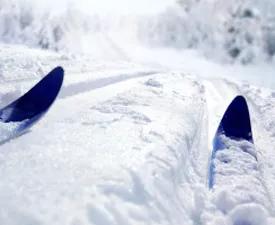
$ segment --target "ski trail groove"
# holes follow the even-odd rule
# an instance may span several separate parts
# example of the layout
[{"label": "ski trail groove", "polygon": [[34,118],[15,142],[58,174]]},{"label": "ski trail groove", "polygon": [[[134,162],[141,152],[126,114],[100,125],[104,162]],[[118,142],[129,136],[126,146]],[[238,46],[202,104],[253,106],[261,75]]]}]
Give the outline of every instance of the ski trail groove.
[{"label": "ski trail groove", "polygon": [[[261,117],[259,114],[259,108],[255,105],[254,99],[250,98],[246,92],[242,91],[241,87],[235,83],[224,79],[219,79],[221,80],[205,81],[207,91],[209,96],[207,97],[208,101],[213,101],[213,96],[216,96],[214,101],[217,108],[213,109],[209,108],[208,111],[212,116],[216,112],[216,116],[212,117],[210,123],[216,123],[222,118],[223,110],[224,107],[224,110],[234,97],[241,94],[245,96],[247,100],[250,107],[250,114],[252,121],[252,129],[257,127],[260,128],[258,123],[261,123]],[[260,205],[264,206],[266,210],[271,214],[269,215],[274,215],[274,201],[269,189],[266,184],[264,175],[261,167],[262,161],[258,161],[259,181],[266,200],[263,200]],[[262,149],[257,147],[258,136],[254,136],[255,146],[258,152]],[[216,124],[212,129],[212,134],[217,129]],[[211,151],[213,146],[210,145]],[[259,129],[264,131],[266,129]],[[225,100],[224,96],[226,98],[226,102]],[[213,105],[214,103],[209,104]],[[215,82],[216,84],[214,88]]]},{"label": "ski trail groove", "polygon": [[73,96],[82,93],[91,91],[97,89],[112,85],[114,84],[132,79],[144,77],[156,74],[159,72],[151,71],[147,71],[149,72],[139,72],[131,74],[123,74],[111,77],[104,78],[90,81],[85,81],[69,85],[64,87],[61,92],[59,97],[61,98],[65,98]]},{"label": "ski trail groove", "polygon": [[[255,141],[256,148],[258,149],[258,160],[260,165],[259,169],[261,174],[262,175],[261,180],[262,183],[266,193],[269,200],[270,206],[269,210],[272,215],[275,216],[275,192],[273,191],[274,187],[267,184],[268,180],[269,180],[266,174],[265,170],[265,166],[264,166],[266,161],[263,157],[267,157],[267,152],[262,148],[267,148],[265,142],[269,142],[274,143],[275,141],[272,135],[266,127],[263,121],[266,121],[266,119],[262,120],[262,118],[267,116],[261,111],[261,106],[257,105],[257,104],[253,98],[252,94],[251,87],[244,85],[241,87],[236,84],[232,82],[227,81],[228,85],[232,86],[232,88],[234,88],[239,92],[245,96],[247,100],[250,107],[251,113],[252,127],[254,131]],[[254,96],[254,98],[261,98],[260,96]],[[261,102],[265,102],[262,98]],[[262,137],[258,137],[258,134],[262,135],[260,136]]]}]

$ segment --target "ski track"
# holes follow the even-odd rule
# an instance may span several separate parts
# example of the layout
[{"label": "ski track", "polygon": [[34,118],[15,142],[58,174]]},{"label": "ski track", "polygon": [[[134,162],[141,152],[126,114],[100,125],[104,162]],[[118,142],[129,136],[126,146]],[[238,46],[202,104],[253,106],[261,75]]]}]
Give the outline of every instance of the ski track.
[{"label": "ski track", "polygon": [[236,89],[247,97],[250,106],[251,112],[252,123],[254,126],[254,133],[256,146],[258,151],[259,163],[260,169],[263,177],[262,181],[268,194],[271,205],[271,212],[274,217],[275,213],[274,208],[275,204],[275,193],[274,186],[275,182],[274,177],[273,162],[272,162],[275,156],[274,153],[274,148],[271,148],[275,142],[274,135],[273,123],[274,119],[274,98],[272,95],[273,92],[262,90],[254,86],[250,86],[249,84],[244,84],[240,87],[236,86]]},{"label": "ski track", "polygon": [[[69,68],[66,72],[64,86],[58,100],[45,117],[29,132],[0,146],[0,208],[0,224],[54,224],[86,224],[103,225],[107,224],[122,225],[134,224],[193,225],[222,224],[235,225],[274,224],[275,178],[275,170],[273,164],[275,156],[273,147],[275,143],[274,115],[275,93],[243,83],[236,83],[223,79],[200,79],[177,72],[162,72],[128,62],[103,63],[88,60],[81,64],[81,71],[72,63],[72,59],[53,54],[44,54],[39,51],[33,55],[37,61],[34,65],[27,60],[16,70],[4,68],[0,84],[2,88],[1,105],[6,104],[16,98],[29,88],[41,75],[57,61]],[[262,202],[234,203],[229,207],[220,205],[229,200],[228,193],[218,190],[209,191],[207,185],[208,159],[212,150],[212,140],[224,111],[233,98],[241,93],[248,100],[261,180],[258,192],[263,194]],[[33,74],[17,75],[10,79],[10,73],[21,73],[27,64]],[[5,61],[10,66],[14,61],[8,58]],[[23,58],[16,53],[15,60],[19,61]],[[244,220],[251,215],[254,222]],[[240,187],[234,192],[243,191],[246,187]],[[7,47],[1,50],[5,53],[11,50]],[[41,64],[46,58],[47,64]]]},{"label": "ski track", "polygon": [[158,73],[154,71],[141,71],[131,74],[126,74],[114,75],[107,78],[97,79],[98,80],[85,81],[72,84],[65,87],[63,89],[60,95],[61,98],[65,98],[68,97],[93,90],[107,86],[112,85],[119,82],[125,81],[129,79],[131,79],[148,76],[151,75]]},{"label": "ski track", "polygon": [[[214,124],[213,129],[208,130],[212,138],[217,128],[217,122],[221,117],[227,106],[236,95],[244,95],[248,101],[248,106],[249,104],[254,139],[258,160],[258,168],[260,175],[256,178],[260,180],[263,197],[267,199],[261,202],[259,206],[265,208],[260,208],[256,205],[250,206],[251,208],[245,209],[246,205],[241,213],[237,213],[232,210],[238,217],[231,215],[234,224],[244,223],[247,224],[273,224],[274,222],[274,197],[274,189],[271,184],[274,184],[274,180],[270,179],[270,171],[270,167],[266,166],[267,158],[271,157],[272,160],[275,154],[271,151],[263,153],[263,149],[271,149],[266,144],[267,141],[270,147],[270,141],[274,143],[274,139],[267,130],[267,128],[263,121],[272,121],[272,119],[266,120],[262,118],[267,115],[260,109],[265,108],[260,105],[257,105],[257,102],[261,103],[271,102],[261,98],[262,93],[256,88],[245,83],[238,84],[224,79],[217,79],[215,80],[208,80],[204,81],[209,96],[208,98],[210,107],[208,107],[209,114],[213,116],[209,122]],[[255,211],[255,216],[258,210],[258,216],[251,219],[244,219],[242,214],[246,210]],[[242,211],[242,204],[235,206],[236,209]],[[270,109],[275,110],[271,103],[267,103]],[[269,219],[266,220],[267,214],[264,209],[268,211]],[[255,198],[259,194],[255,190]],[[214,190],[214,200],[216,194]],[[228,201],[226,198],[222,201]],[[248,182],[243,185],[247,186]],[[254,200],[251,201],[254,205]],[[254,93],[258,94],[256,97]],[[209,98],[214,96],[216,98]],[[270,91],[266,92],[270,94]],[[225,101],[228,104],[224,104]],[[212,148],[211,144],[209,148]],[[224,221],[222,220],[218,222]]]},{"label": "ski track", "polygon": [[[272,132],[269,128],[273,126],[269,124],[275,120],[272,111],[274,108],[272,102],[272,94],[270,91],[266,91],[271,95],[264,98],[260,95],[266,95],[258,88],[254,86],[250,86],[249,84],[243,84],[239,85],[235,83],[225,80],[225,82],[236,94],[240,94],[245,96],[248,102],[250,109],[250,113],[252,125],[254,139],[257,151],[258,163],[261,174],[263,178],[261,181],[268,197],[269,201],[271,205],[269,209],[271,214],[274,216],[274,207],[275,195],[273,185],[275,180],[270,180],[269,176],[265,174],[268,173],[268,167],[265,163],[270,161],[270,157],[272,160],[274,157],[273,149],[269,147],[272,146],[271,143],[275,143],[274,137]],[[265,112],[265,108],[271,109],[271,113],[270,111]],[[271,115],[271,119],[269,116],[266,115]],[[271,181],[271,184],[267,183]]]},{"label": "ski track", "polygon": [[[80,204],[82,209],[87,209],[87,212],[81,212],[81,221],[86,219],[92,223],[99,224],[105,221],[114,224],[128,224],[125,218],[132,214],[133,207],[137,209],[132,216],[132,223],[146,217],[158,220],[163,224],[176,224],[181,223],[176,218],[183,218],[191,223],[188,213],[183,211],[190,211],[190,207],[185,208],[179,200],[182,173],[192,181],[195,177],[190,158],[188,148],[195,149],[198,133],[196,126],[194,132],[191,125],[195,120],[199,127],[203,113],[199,111],[199,115],[194,119],[190,112],[186,112],[185,108],[197,107],[201,100],[195,100],[192,93],[185,96],[180,89],[185,86],[185,82],[194,87],[195,92],[203,91],[197,82],[184,78],[178,74],[170,74],[173,78],[165,79],[166,74],[159,74],[150,78],[139,78],[119,82],[99,89],[95,92],[86,92],[67,98],[58,100],[62,113],[58,113],[51,110],[45,119],[35,127],[36,133],[32,132],[2,146],[2,167],[13,171],[16,175],[18,167],[25,171],[21,174],[32,177],[32,181],[23,181],[21,177],[16,177],[13,181],[6,177],[0,189],[7,195],[7,190],[12,200],[17,200],[10,195],[17,186],[21,186],[23,195],[16,196],[20,199],[24,197],[28,198],[30,191],[41,198],[41,191],[55,196],[60,190],[60,186],[53,188],[56,184],[46,174],[54,173],[55,168],[64,173],[63,165],[68,171],[64,172],[68,181],[64,178],[57,182],[67,182],[72,189],[76,188],[75,193],[83,192],[82,188],[78,189],[72,179],[76,179],[78,184],[87,185],[84,177],[79,178],[79,166],[76,167],[77,171],[72,170],[70,161],[75,157],[84,163],[81,167],[94,171],[89,176],[98,181],[87,190],[97,204],[91,203],[87,200],[83,202],[75,202],[75,206]],[[90,163],[83,161],[81,153],[92,160],[100,155],[100,159],[94,159],[96,162],[105,161],[111,170],[121,173],[118,177],[101,181],[100,177],[111,176],[103,173],[97,178],[93,178],[102,169],[101,165],[90,168]],[[42,154],[43,161],[47,159],[54,162],[52,169],[47,167],[43,170],[50,187],[32,172],[37,170],[42,172],[38,162]],[[16,208],[10,200],[6,211],[7,215],[14,214],[13,219],[2,217],[2,221],[13,222],[19,220],[22,208]],[[107,140],[102,140],[103,133],[115,140],[120,139],[122,144],[114,145],[112,150],[118,149],[121,153],[116,156],[109,153],[111,145],[106,149]],[[138,136],[141,142],[132,147],[134,152],[138,152],[137,158],[130,159],[123,143],[127,145],[129,139],[133,139],[134,144],[137,140]],[[44,141],[48,148],[37,152],[37,157],[31,154],[32,150],[24,143],[28,138],[32,139],[32,148],[40,146]],[[68,138],[61,136],[64,129],[61,123],[72,124],[74,130],[85,130],[79,134],[72,131]],[[30,214],[34,221],[40,221],[33,218],[33,213],[40,216],[44,208],[38,203],[37,207],[30,210],[24,209],[23,216]],[[55,127],[53,137],[60,136],[61,141],[52,140],[47,137],[39,138],[40,134],[51,132],[46,124],[51,124]],[[101,154],[95,152],[93,157],[88,156],[87,147],[84,145],[93,146],[93,141],[98,142],[95,146],[102,146]],[[25,151],[34,156],[31,170],[22,166],[27,162]],[[71,143],[74,136],[85,139],[85,143],[68,147],[65,143]],[[65,217],[62,212],[55,222],[47,221],[51,224],[65,223],[73,218]],[[128,133],[127,144],[115,133],[122,129],[122,134]],[[12,157],[18,165],[16,169],[7,165]],[[63,161],[52,155],[53,149],[55,155],[62,156],[69,165],[65,166]],[[68,191],[65,184],[61,193],[65,191],[65,198],[69,202],[73,200],[67,197]],[[166,109],[167,105],[170,109],[172,104],[179,105],[174,112]],[[86,112],[82,112],[90,101],[93,106]],[[155,149],[156,143],[167,143],[160,149]],[[68,152],[67,148],[77,148],[79,152]],[[114,205],[121,204],[122,209],[118,211]],[[167,134],[160,131],[166,129],[173,129]],[[144,110],[150,115],[159,115],[149,117],[143,114]],[[86,132],[94,139],[88,141]],[[148,177],[148,183],[143,184],[144,177]],[[17,146],[22,146],[20,152],[16,151]],[[59,202],[57,204],[62,208],[67,207]],[[108,131],[113,126],[112,137]],[[143,92],[136,86],[144,86]],[[79,110],[75,110],[74,102],[76,102]],[[181,128],[186,126],[184,122],[189,124],[186,130]],[[123,163],[113,163],[121,161],[115,157],[120,157]],[[123,155],[127,156],[127,161],[123,160]],[[123,126],[131,127],[124,131]],[[2,200],[6,203],[4,196],[0,196]],[[87,128],[77,129],[80,125]],[[169,126],[172,120],[175,126]],[[189,187],[190,195],[193,189]],[[93,134],[92,130],[96,130],[96,134]],[[183,121],[177,126],[179,120]],[[82,200],[89,198],[83,196]],[[160,103],[155,106],[155,101]],[[62,149],[57,148],[62,144]],[[15,160],[20,158],[20,163]],[[165,85],[169,85],[166,91]],[[143,110],[137,110],[140,106]],[[129,120],[135,122],[129,124]],[[88,214],[88,218],[82,214]],[[177,83],[178,88],[173,86]],[[100,100],[98,105],[96,99]],[[111,139],[107,141],[114,143]],[[147,213],[143,210],[145,206]],[[159,114],[159,110],[164,112]],[[97,200],[98,196],[102,196]]]}]

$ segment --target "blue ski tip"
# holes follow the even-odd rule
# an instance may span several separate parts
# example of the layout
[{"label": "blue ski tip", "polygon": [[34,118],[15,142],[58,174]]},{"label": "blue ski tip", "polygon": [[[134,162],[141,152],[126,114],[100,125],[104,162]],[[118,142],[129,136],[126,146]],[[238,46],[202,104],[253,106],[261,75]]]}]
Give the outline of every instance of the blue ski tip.
[{"label": "blue ski tip", "polygon": [[248,107],[245,98],[242,96],[237,96],[231,103],[227,109],[222,119],[218,129],[217,133],[223,134],[228,137],[235,139],[243,139],[248,141],[253,142],[252,132]]},{"label": "blue ski tip", "polygon": [[31,89],[21,97],[2,109],[0,111],[0,118],[4,123],[11,122],[19,122],[27,119],[40,118],[39,114],[40,115],[44,114],[49,108],[56,98],[59,92],[63,82],[64,72],[63,67],[56,67]]},{"label": "blue ski tip", "polygon": [[253,139],[252,134],[250,119],[248,108],[245,98],[242,96],[237,96],[231,103],[226,110],[222,119],[218,127],[217,131],[213,140],[213,148],[211,156],[209,169],[208,180],[208,184],[210,189],[212,189],[215,183],[215,165],[214,161],[216,157],[216,153],[221,150],[224,150],[225,146],[224,139],[223,141],[222,134],[229,138],[235,140],[245,140],[253,143]]}]

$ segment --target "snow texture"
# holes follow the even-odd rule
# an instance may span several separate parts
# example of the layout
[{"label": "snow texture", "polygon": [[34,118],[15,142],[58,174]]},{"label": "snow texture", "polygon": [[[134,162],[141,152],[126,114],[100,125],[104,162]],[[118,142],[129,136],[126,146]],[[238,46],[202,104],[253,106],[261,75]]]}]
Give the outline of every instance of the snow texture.
[{"label": "snow texture", "polygon": [[[27,133],[0,146],[0,224],[11,225],[68,225],[130,225],[134,224],[167,225],[270,225],[275,224],[275,153],[275,96],[274,69],[272,64],[257,64],[261,61],[270,61],[273,56],[262,47],[266,45],[263,30],[270,36],[270,47],[273,39],[271,33],[262,27],[264,19],[268,21],[267,26],[272,25],[266,12],[272,9],[272,1],[262,1],[269,4],[264,10],[264,5],[255,0],[253,5],[244,1],[242,5],[234,1],[181,1],[153,12],[125,13],[118,15],[106,13],[90,13],[88,18],[86,12],[72,1],[53,10],[49,4],[27,0],[10,1],[0,0],[0,61],[0,107],[5,106],[23,94],[55,66],[59,65],[65,68],[64,84],[58,99],[43,119]],[[207,186],[208,161],[212,150],[212,140],[225,109],[236,95],[245,95],[249,106],[255,146],[245,142],[227,141],[227,148],[217,154],[216,167],[218,172],[217,183],[211,191]],[[219,64],[204,58],[200,52],[222,61],[250,63],[255,59],[256,64],[248,66]],[[246,27],[249,34],[253,31],[253,40],[251,44],[244,42],[245,31],[240,28]],[[230,24],[234,24],[234,31],[228,35],[224,33]],[[221,21],[227,20],[232,19],[226,26]],[[206,20],[200,12],[207,14]],[[240,48],[240,52],[234,50],[236,46]],[[226,18],[219,18],[220,13]],[[247,151],[240,151],[245,146]]]},{"label": "snow texture", "polygon": [[[28,133],[0,146],[0,171],[1,179],[0,190],[1,208],[0,221],[4,224],[198,224],[274,224],[274,176],[272,143],[274,138],[273,119],[268,115],[274,115],[274,98],[272,90],[226,79],[200,78],[180,72],[156,71],[154,67],[130,62],[121,62],[95,61],[84,57],[78,58],[66,57],[62,54],[36,50],[18,46],[2,45],[1,58],[7,63],[11,58],[20,63],[22,57],[20,53],[24,51],[24,59],[28,61],[29,69],[26,73],[22,72],[25,64],[21,66],[12,65],[3,71],[1,86],[2,104],[4,105],[18,97],[39,80],[42,73],[57,63],[67,68],[64,85],[59,99],[45,117]],[[228,103],[239,93],[247,96],[251,113],[256,150],[247,143],[236,143],[228,142],[229,148],[217,154],[217,167],[219,174],[214,191],[208,191],[207,182],[208,159],[212,149],[209,145],[212,141],[213,134]],[[246,146],[247,152],[239,151],[239,145]],[[257,153],[258,163],[254,160]],[[201,68],[201,74],[206,69]]]}]

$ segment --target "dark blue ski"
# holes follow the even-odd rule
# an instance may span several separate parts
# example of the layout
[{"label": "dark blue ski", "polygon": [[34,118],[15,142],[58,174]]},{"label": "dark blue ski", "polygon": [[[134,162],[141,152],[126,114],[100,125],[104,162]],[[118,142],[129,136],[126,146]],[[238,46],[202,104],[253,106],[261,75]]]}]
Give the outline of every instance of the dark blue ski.
[{"label": "dark blue ski", "polygon": [[12,138],[18,136],[26,131],[40,119],[47,111],[55,100],[59,92],[63,82],[64,72],[63,67],[56,67],[39,82],[25,94],[10,104],[0,110],[0,143],[6,142]]},{"label": "dark blue ski", "polygon": [[237,96],[231,103],[227,109],[220,123],[215,135],[213,142],[213,148],[210,163],[208,179],[208,184],[210,189],[214,187],[215,181],[215,163],[214,161],[216,157],[217,152],[222,150],[226,150],[227,147],[225,141],[224,137],[226,137],[236,141],[243,141],[245,140],[253,144],[253,140],[250,119],[249,112],[247,104],[245,98],[242,96]]}]

